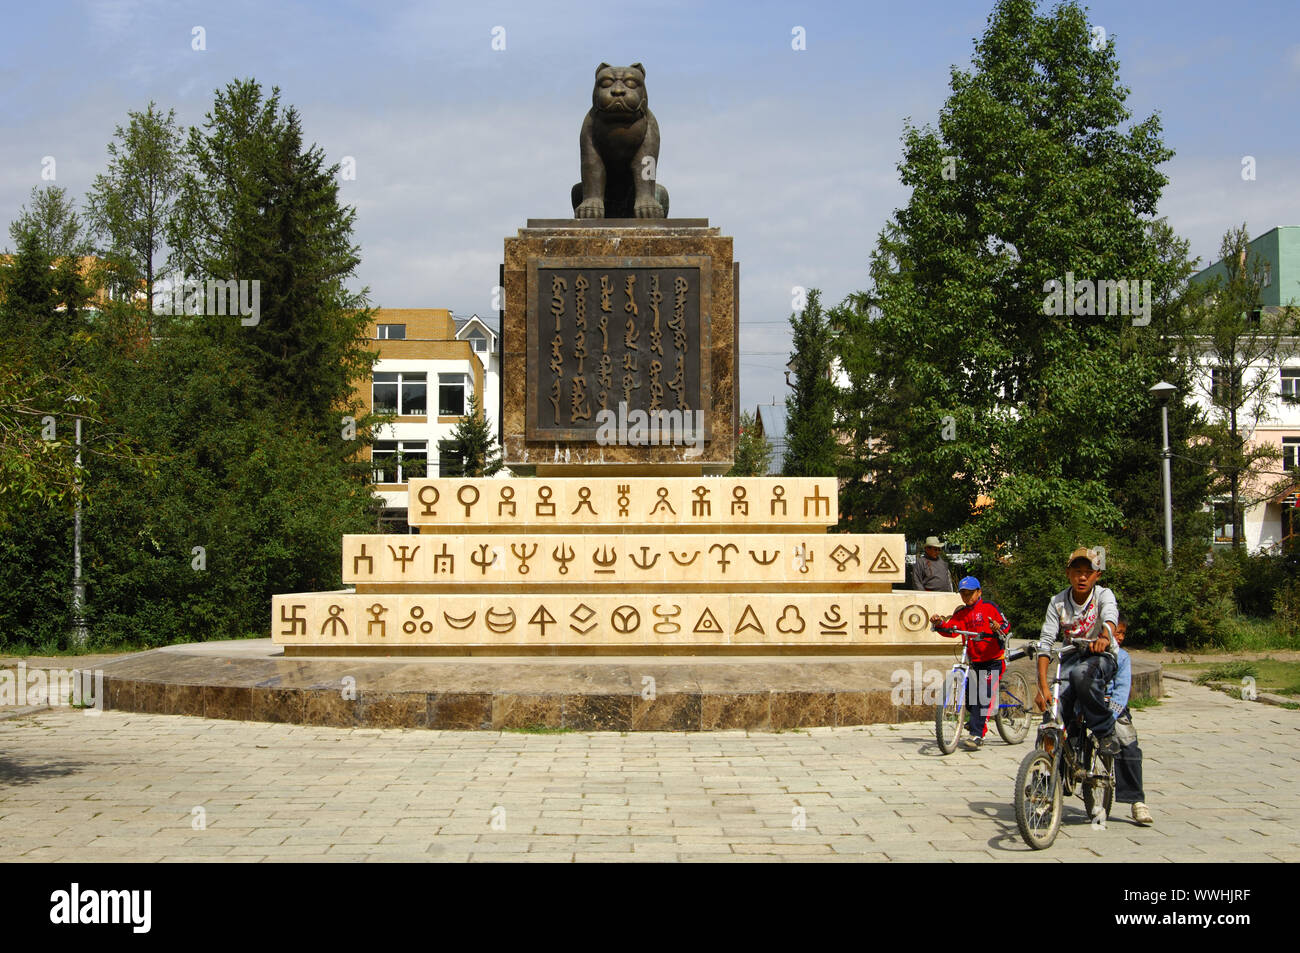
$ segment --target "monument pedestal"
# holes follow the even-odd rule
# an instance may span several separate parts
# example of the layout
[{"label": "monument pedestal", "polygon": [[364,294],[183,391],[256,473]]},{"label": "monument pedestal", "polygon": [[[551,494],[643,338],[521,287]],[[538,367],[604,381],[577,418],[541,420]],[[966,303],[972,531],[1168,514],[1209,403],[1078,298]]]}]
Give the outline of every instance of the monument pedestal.
[{"label": "monument pedestal", "polygon": [[505,240],[504,285],[502,439],[506,464],[518,475],[555,476],[713,475],[725,473],[732,466],[737,420],[736,330],[738,323],[738,264],[732,258],[732,240],[702,219],[529,220],[516,236]]}]

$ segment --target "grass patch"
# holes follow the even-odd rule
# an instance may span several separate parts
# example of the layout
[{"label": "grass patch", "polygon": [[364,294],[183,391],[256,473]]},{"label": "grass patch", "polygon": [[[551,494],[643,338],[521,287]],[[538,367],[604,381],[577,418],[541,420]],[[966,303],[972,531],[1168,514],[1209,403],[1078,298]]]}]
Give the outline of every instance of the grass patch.
[{"label": "grass patch", "polygon": [[1149,697],[1144,697],[1140,698],[1130,698],[1128,707],[1133,710],[1141,710],[1160,706],[1162,703],[1160,699]]},{"label": "grass patch", "polygon": [[1258,662],[1240,661],[1213,665],[1198,674],[1195,679],[1197,684],[1204,685],[1212,681],[1230,681],[1239,680],[1246,677],[1257,677],[1259,673]]},{"label": "grass patch", "polygon": [[1240,616],[1222,620],[1214,647],[1233,652],[1243,652],[1289,650],[1300,650],[1300,635],[1286,633],[1273,618],[1264,619]]}]

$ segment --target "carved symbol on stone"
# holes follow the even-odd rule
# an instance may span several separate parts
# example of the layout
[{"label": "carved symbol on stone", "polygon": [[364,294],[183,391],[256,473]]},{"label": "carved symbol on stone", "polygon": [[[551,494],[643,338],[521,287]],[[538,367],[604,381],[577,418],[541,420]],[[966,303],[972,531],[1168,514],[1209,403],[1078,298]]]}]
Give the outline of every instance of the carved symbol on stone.
[{"label": "carved symbol on stone", "polygon": [[443,542],[440,553],[434,553],[433,558],[433,572],[436,574],[450,574],[454,573],[454,554],[449,553],[447,549],[447,543]]},{"label": "carved symbol on stone", "polygon": [[873,560],[868,570],[871,573],[891,573],[899,571],[896,563],[890,556],[885,547],[882,547]]},{"label": "carved symbol on stone", "polygon": [[498,557],[498,552],[495,550],[491,550],[491,558],[487,558],[490,550],[489,544],[483,543],[479,543],[476,553],[471,553],[469,559],[472,564],[479,567],[482,575],[485,575],[488,568],[496,564]]},{"label": "carved symbol on stone", "polygon": [[552,624],[556,624],[556,620],[552,614],[547,610],[545,606],[539,604],[538,608],[528,622],[538,626],[542,637],[545,637],[545,630],[547,625]]},{"label": "carved symbol on stone", "polygon": [[749,550],[750,557],[758,564],[764,566],[771,565],[779,556],[780,551],[778,547],[769,557],[766,548],[762,550],[762,557],[758,556],[753,550]]},{"label": "carved symbol on stone", "polygon": [[847,635],[847,620],[841,617],[839,604],[832,604],[828,610],[824,613],[820,623],[822,635]]},{"label": "carved symbol on stone", "polygon": [[520,560],[518,570],[521,575],[527,575],[531,568],[526,564],[536,553],[539,544],[534,543],[531,550],[528,549],[528,543],[521,544],[511,544],[511,552],[516,558]]},{"label": "carved symbol on stone", "polygon": [[471,611],[468,616],[456,618],[445,611],[442,613],[445,621],[452,628],[458,630],[463,630],[469,628],[473,623],[477,614],[477,611]]},{"label": "carved symbol on stone", "polygon": [[366,544],[362,543],[360,549],[360,554],[354,556],[353,563],[353,574],[359,574],[359,562],[363,560],[368,564],[367,574],[373,574],[373,558],[367,554]]},{"label": "carved symbol on stone", "polygon": [[699,557],[701,551],[697,550],[691,556],[689,560],[685,560],[686,552],[684,549],[682,552],[682,558],[680,558],[670,549],[669,554],[675,563],[679,566],[685,567],[693,564],[695,560]]},{"label": "carved symbol on stone", "polygon": [[813,561],[814,555],[806,541],[799,546],[795,547],[792,554],[794,563],[800,573],[805,574],[809,573],[809,566]]},{"label": "carved symbol on stone", "polygon": [[601,309],[605,312],[612,312],[612,307],[611,298],[613,291],[613,284],[608,275],[602,275],[600,279],[601,295]]},{"label": "carved symbol on stone", "polygon": [[585,377],[575,377],[572,382],[570,398],[571,422],[591,419],[591,408],[587,398]]},{"label": "carved symbol on stone", "polygon": [[424,609],[418,605],[412,607],[410,611],[410,618],[403,625],[403,631],[407,634],[413,634],[417,631],[417,627],[422,634],[430,634],[433,630],[433,622],[424,618]]},{"label": "carved symbol on stone", "polygon": [[[457,494],[458,501],[464,506],[466,519],[470,516],[472,506],[477,503],[480,497],[480,492],[477,487],[471,485],[465,485],[458,489]],[[473,495],[472,499],[467,500],[465,497],[466,491],[470,491]]]},{"label": "carved symbol on stone", "polygon": [[731,515],[737,515],[748,516],[749,508],[749,503],[746,497],[747,493],[746,488],[742,486],[737,486],[732,489],[733,500],[731,504]]},{"label": "carved symbol on stone", "polygon": [[653,631],[658,634],[675,634],[680,632],[681,626],[674,620],[682,613],[681,606],[673,604],[672,609],[676,611],[659,611],[663,607],[655,604],[651,610],[659,620],[654,624]]},{"label": "carved symbol on stone", "polygon": [[578,489],[579,502],[570,513],[575,516],[583,506],[586,506],[593,516],[598,516],[592,504],[590,499],[592,491],[590,487],[582,487]]},{"label": "carved symbol on stone", "polygon": [[723,632],[721,625],[708,607],[705,607],[693,630],[696,633],[721,635]]},{"label": "carved symbol on stone", "polygon": [[639,569],[644,570],[648,570],[654,567],[661,555],[656,552],[652,559],[648,555],[650,546],[642,545],[640,549],[642,559],[639,562],[634,554],[629,556],[630,561]]},{"label": "carved symbol on stone", "polygon": [[594,609],[581,602],[570,614],[570,618],[574,620],[579,625],[570,624],[570,629],[581,635],[585,635],[598,625],[594,620],[597,614]]},{"label": "carved symbol on stone", "polygon": [[[440,496],[439,492],[436,487],[429,485],[425,485],[417,493],[418,501],[424,505],[421,515],[428,516],[436,516],[437,512],[434,506],[438,503]],[[427,493],[433,494],[431,499],[426,498]]]},{"label": "carved symbol on stone", "polygon": [[772,488],[773,498],[770,504],[770,515],[776,515],[776,508],[779,503],[782,510],[782,515],[787,515],[787,501],[784,499],[785,489],[782,485],[777,485]]},{"label": "carved symbol on stone", "polygon": [[622,517],[626,517],[630,515],[629,509],[630,501],[630,484],[621,484],[617,486],[618,497],[617,501],[618,507],[618,516]]},{"label": "carved symbol on stone", "polygon": [[761,634],[766,634],[752,606],[747,604],[739,622],[733,634],[738,634],[746,629],[751,629]]},{"label": "carved symbol on stone", "polygon": [[[298,611],[307,609],[305,604],[296,604],[289,606],[281,604],[280,618],[282,622],[290,623],[289,630],[281,630],[281,635],[291,636],[297,633],[301,627],[301,634],[306,635],[306,619],[299,616]],[[286,608],[292,608],[292,614],[286,615]]]},{"label": "carved symbol on stone", "polygon": [[498,504],[498,517],[504,515],[504,510],[508,505],[509,509],[509,515],[513,517],[516,515],[516,504],[514,500],[515,490],[512,486],[502,486],[500,493],[500,500]]},{"label": "carved symbol on stone", "polygon": [[[393,559],[401,564],[401,573],[404,574],[408,563],[414,559],[420,547],[417,543],[414,547],[404,544],[399,547],[402,555],[399,555],[392,545],[387,545]],[[409,548],[411,551],[409,555],[406,553]]]},{"label": "carved symbol on stone", "polygon": [[915,632],[925,629],[929,623],[929,614],[924,607],[918,604],[913,604],[904,608],[900,613],[899,621],[904,631]]},{"label": "carved symbol on stone", "polygon": [[502,612],[489,608],[485,614],[485,623],[492,632],[499,634],[508,633],[516,626],[516,616],[513,608],[508,608]]},{"label": "carved symbol on stone", "polygon": [[536,515],[540,517],[545,516],[555,517],[556,513],[556,504],[550,501],[553,494],[553,489],[547,485],[540,485],[538,489],[539,502],[535,506]]},{"label": "carved symbol on stone", "polygon": [[660,487],[656,490],[658,501],[651,511],[650,515],[654,515],[662,507],[666,507],[668,511],[676,515],[675,511],[668,499],[669,491],[667,487]]},{"label": "carved symbol on stone", "polygon": [[639,350],[639,346],[636,342],[639,337],[639,332],[637,329],[633,318],[629,318],[625,324],[624,345],[627,350]]},{"label": "carved symbol on stone", "polygon": [[858,615],[863,619],[862,623],[859,627],[866,635],[874,631],[883,631],[885,627],[885,608],[881,605],[874,608],[865,605]]},{"label": "carved symbol on stone", "polygon": [[728,550],[739,553],[739,547],[733,543],[726,543],[724,544],[714,544],[709,547],[709,553],[719,549],[718,564],[723,574],[727,572],[727,567],[730,563],[727,554]]},{"label": "carved symbol on stone", "polygon": [[629,605],[621,605],[614,609],[611,616],[611,624],[615,631],[622,634],[629,634],[634,632],[639,628],[640,618],[638,610]]},{"label": "carved symbol on stone", "polygon": [[568,563],[574,559],[576,555],[572,547],[561,544],[556,546],[552,553],[552,557],[559,565],[558,571],[560,575],[565,575],[569,572]]},{"label": "carved symbol on stone", "polygon": [[805,628],[805,623],[795,605],[789,604],[784,607],[782,614],[776,624],[777,631],[784,634],[798,634],[803,632]]},{"label": "carved symbol on stone", "polygon": [[560,320],[565,310],[565,305],[563,294],[567,289],[567,281],[561,275],[552,275],[552,288],[551,311],[555,320],[555,330],[560,331]]},{"label": "carved symbol on stone", "polygon": [[845,572],[850,561],[860,566],[859,551],[860,547],[856,546],[851,550],[842,544],[840,544],[829,554],[830,558],[836,563],[838,572]]},{"label": "carved symbol on stone", "polygon": [[698,498],[692,502],[692,516],[706,516],[711,515],[711,502],[707,499],[710,489],[702,485],[693,489],[692,493]]},{"label": "carved symbol on stone", "polygon": [[386,634],[386,622],[380,617],[389,610],[381,604],[377,603],[365,609],[373,617],[368,621],[366,634],[368,637],[373,634],[373,630],[375,626],[379,626],[379,636],[383,638]]},{"label": "carved symbol on stone", "polygon": [[562,377],[558,376],[553,379],[551,384],[550,393],[546,399],[553,404],[555,418],[558,424],[560,417],[559,405],[562,394]]},{"label": "carved symbol on stone", "polygon": [[826,516],[830,516],[830,498],[821,494],[819,484],[814,484],[814,492],[812,496],[805,496],[803,500],[803,516],[810,516],[808,511],[810,501],[813,505],[813,511],[812,516],[815,517],[823,515],[821,512],[822,504],[825,503]]},{"label": "carved symbol on stone", "polygon": [[593,561],[596,566],[601,567],[594,570],[595,573],[607,574],[611,574],[615,572],[614,566],[617,559],[617,551],[607,545],[603,545],[592,554]]},{"label": "carved symbol on stone", "polygon": [[341,625],[344,635],[348,634],[348,629],[346,623],[341,617],[344,610],[343,606],[335,604],[330,606],[328,610],[329,616],[321,626],[321,635],[325,634],[325,629],[327,625],[331,628],[330,635],[338,635],[337,628]]}]

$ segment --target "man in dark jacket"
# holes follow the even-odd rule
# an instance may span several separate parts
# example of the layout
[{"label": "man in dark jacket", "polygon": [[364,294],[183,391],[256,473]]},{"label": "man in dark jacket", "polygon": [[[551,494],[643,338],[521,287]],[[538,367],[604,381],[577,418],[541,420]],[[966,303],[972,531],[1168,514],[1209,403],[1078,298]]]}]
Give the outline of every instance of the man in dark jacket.
[{"label": "man in dark jacket", "polygon": [[948,564],[942,557],[942,543],[933,535],[925,540],[922,553],[918,555],[912,568],[912,588],[920,591],[953,592],[951,575]]}]

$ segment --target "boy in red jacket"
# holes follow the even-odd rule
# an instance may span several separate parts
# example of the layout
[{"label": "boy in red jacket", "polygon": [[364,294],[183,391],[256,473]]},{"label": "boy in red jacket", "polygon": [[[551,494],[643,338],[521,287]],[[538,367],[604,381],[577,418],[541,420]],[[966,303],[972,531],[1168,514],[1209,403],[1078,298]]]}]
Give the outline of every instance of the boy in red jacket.
[{"label": "boy in red jacket", "polygon": [[981,584],[974,576],[967,576],[960,580],[959,591],[964,605],[946,619],[936,614],[930,618],[935,630],[946,637],[956,637],[956,630],[979,633],[991,637],[977,641],[968,641],[971,670],[967,679],[967,706],[969,713],[968,730],[971,736],[962,742],[966,750],[979,750],[987,730],[987,720],[997,709],[1000,679],[1005,669],[1004,646],[1000,638],[1009,625],[997,606],[982,600]]}]

